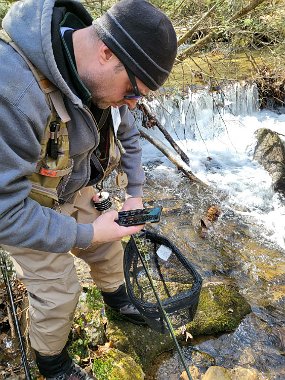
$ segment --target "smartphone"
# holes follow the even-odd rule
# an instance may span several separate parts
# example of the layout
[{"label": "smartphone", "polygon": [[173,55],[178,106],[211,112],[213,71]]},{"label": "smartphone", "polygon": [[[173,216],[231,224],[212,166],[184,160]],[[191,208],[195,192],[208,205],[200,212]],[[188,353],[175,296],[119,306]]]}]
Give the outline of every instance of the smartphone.
[{"label": "smartphone", "polygon": [[161,211],[162,211],[162,207],[158,207],[141,209],[125,211],[121,211],[117,214],[119,214],[119,218],[116,222],[120,225],[122,226],[126,226],[139,225],[147,223],[156,223],[160,221]]}]

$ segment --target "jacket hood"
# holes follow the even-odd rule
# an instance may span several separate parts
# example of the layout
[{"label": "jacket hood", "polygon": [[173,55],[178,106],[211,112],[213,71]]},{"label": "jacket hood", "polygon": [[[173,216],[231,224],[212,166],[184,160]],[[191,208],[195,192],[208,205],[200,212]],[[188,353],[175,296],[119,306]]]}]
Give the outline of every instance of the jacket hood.
[{"label": "jacket hood", "polygon": [[42,74],[58,87],[74,103],[80,105],[82,104],[81,100],[72,92],[59,71],[54,56],[51,37],[52,19],[54,8],[57,4],[66,7],[71,6],[72,10],[79,8],[82,10],[82,5],[77,1],[64,0],[57,2],[54,0],[25,0],[14,3],[2,21],[2,26],[9,35],[21,49],[27,57],[42,73]]}]

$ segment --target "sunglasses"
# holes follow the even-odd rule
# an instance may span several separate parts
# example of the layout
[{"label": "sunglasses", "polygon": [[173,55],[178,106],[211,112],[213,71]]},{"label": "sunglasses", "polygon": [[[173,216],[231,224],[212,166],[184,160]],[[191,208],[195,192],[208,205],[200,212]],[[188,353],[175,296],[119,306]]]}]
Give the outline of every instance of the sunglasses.
[{"label": "sunglasses", "polygon": [[142,98],[143,95],[140,92],[138,88],[137,81],[136,83],[135,75],[130,71],[128,67],[125,66],[125,71],[126,69],[127,74],[132,85],[133,89],[134,92],[126,95],[125,94],[124,99],[131,100],[137,100],[141,98]]}]

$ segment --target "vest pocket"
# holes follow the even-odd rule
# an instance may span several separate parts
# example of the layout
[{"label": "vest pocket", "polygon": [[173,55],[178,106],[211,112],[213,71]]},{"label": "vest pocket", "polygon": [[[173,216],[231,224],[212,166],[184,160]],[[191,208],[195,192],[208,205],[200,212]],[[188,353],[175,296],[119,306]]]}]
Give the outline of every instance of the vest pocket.
[{"label": "vest pocket", "polygon": [[41,204],[43,206],[52,208],[58,200],[59,195],[63,192],[73,168],[73,160],[69,158],[69,140],[66,125],[64,122],[60,122],[56,138],[56,158],[50,157],[48,151],[49,142],[51,137],[50,127],[54,118],[52,115],[46,128],[45,135],[41,142],[41,153],[37,165],[35,173],[28,177],[32,184],[32,188],[29,197]]}]

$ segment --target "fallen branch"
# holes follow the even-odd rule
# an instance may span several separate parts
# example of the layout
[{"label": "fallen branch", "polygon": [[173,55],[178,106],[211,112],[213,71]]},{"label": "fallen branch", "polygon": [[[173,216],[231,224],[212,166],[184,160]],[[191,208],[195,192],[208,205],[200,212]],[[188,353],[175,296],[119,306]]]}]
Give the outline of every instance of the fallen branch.
[{"label": "fallen branch", "polygon": [[197,184],[201,185],[205,188],[209,188],[209,186],[203,182],[197,177],[192,173],[188,165],[183,161],[179,155],[171,151],[164,143],[157,139],[152,136],[143,130],[139,129],[140,135],[151,143],[165,155],[178,169],[184,173],[186,177],[192,181],[196,182]]},{"label": "fallen branch", "polygon": [[178,63],[182,61],[199,49],[211,40],[212,40],[214,35],[216,35],[217,34],[213,31],[212,31],[204,37],[200,39],[194,44],[192,45],[188,48],[184,50],[183,51],[177,58]]},{"label": "fallen branch", "polygon": [[266,0],[252,0],[249,5],[246,6],[241,9],[232,16],[229,20],[229,22],[231,22],[240,18],[248,13],[254,9],[259,5],[265,1],[268,1]]},{"label": "fallen branch", "polygon": [[211,14],[216,7],[217,7],[218,3],[216,3],[209,11],[204,14],[192,28],[181,37],[178,41],[178,46],[182,45],[187,39],[190,39],[199,26],[203,20]]}]

